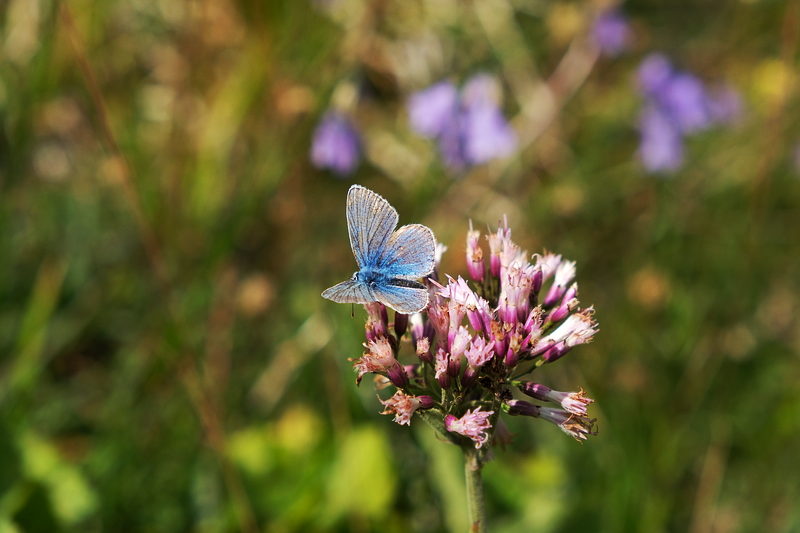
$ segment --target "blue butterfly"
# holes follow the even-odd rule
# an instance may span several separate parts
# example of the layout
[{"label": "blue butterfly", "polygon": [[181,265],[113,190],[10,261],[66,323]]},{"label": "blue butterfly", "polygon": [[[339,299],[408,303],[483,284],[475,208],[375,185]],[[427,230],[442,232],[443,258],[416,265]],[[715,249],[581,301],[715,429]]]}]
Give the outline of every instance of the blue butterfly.
[{"label": "blue butterfly", "polygon": [[430,274],[435,266],[435,250],[436,242],[432,229],[420,224],[404,225],[395,231],[399,218],[396,210],[380,195],[360,185],[353,185],[348,192],[346,206],[346,216],[351,247],[359,268],[350,279],[327,289],[322,293],[323,297],[339,303],[367,303],[378,301],[398,312],[407,314],[420,311],[428,305],[428,291],[424,285],[415,280]]}]

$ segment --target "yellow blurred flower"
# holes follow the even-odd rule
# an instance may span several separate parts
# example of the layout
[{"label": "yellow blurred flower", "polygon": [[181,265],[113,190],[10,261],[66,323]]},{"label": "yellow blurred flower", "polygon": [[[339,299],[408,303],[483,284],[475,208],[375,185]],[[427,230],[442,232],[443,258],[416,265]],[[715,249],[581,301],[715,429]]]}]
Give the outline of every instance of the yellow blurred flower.
[{"label": "yellow blurred flower", "polygon": [[551,36],[552,41],[557,45],[566,45],[576,35],[583,30],[585,24],[583,12],[575,5],[564,3],[556,3],[550,10],[547,16],[546,24]]},{"label": "yellow blurred flower", "polygon": [[782,60],[772,58],[763,60],[756,66],[752,80],[752,89],[756,97],[755,102],[759,107],[768,108],[780,105],[784,102],[789,95],[792,89],[796,75],[793,69]]}]

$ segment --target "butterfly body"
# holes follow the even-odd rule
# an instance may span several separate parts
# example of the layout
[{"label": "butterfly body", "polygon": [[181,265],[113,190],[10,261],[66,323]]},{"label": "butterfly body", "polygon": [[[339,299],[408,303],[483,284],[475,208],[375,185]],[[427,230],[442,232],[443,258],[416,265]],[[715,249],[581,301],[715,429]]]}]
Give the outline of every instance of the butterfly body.
[{"label": "butterfly body", "polygon": [[357,281],[368,285],[373,288],[377,285],[387,283],[391,278],[386,272],[378,270],[368,269],[358,271],[353,274],[353,279]]},{"label": "butterfly body", "polygon": [[359,185],[353,185],[348,192],[346,211],[351,247],[359,267],[350,279],[331,287],[322,293],[323,297],[342,303],[367,303],[378,301],[402,313],[418,312],[428,304],[428,292],[424,285],[414,280],[430,275],[435,265],[435,238],[430,228],[419,224],[410,224],[395,230],[398,220],[397,212],[386,200],[376,193]]}]

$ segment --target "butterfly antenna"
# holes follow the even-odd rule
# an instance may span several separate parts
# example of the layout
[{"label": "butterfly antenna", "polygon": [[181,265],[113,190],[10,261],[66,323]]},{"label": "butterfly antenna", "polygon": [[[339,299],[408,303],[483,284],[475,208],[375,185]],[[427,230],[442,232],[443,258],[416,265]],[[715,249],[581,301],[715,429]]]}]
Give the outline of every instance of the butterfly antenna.
[{"label": "butterfly antenna", "polygon": [[354,304],[351,304],[351,319],[354,318]]}]

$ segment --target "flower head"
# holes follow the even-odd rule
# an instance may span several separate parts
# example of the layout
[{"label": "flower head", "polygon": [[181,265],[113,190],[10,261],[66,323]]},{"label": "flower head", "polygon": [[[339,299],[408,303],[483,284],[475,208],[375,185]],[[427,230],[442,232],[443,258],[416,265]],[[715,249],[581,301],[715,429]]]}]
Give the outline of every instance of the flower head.
[{"label": "flower head", "polygon": [[355,170],[359,163],[361,155],[361,143],[358,133],[347,118],[342,114],[332,111],[325,114],[314,132],[312,143],[311,159],[316,168],[326,168],[340,176],[349,175]]},{"label": "flower head", "polygon": [[590,342],[595,334],[598,330],[597,324],[593,317],[593,308],[591,307],[579,312],[571,315],[561,324],[554,330],[547,335],[539,339],[534,351],[544,347],[549,347],[560,344],[567,348]]},{"label": "flower head", "polygon": [[508,267],[501,268],[500,284],[501,289],[498,301],[498,313],[501,319],[508,323],[523,319],[528,315],[530,304],[530,295],[534,287],[534,280],[540,271],[540,267],[531,265],[524,260],[515,259]]},{"label": "flower head", "polygon": [[[480,234],[471,228],[467,236],[466,264],[477,263],[480,255],[480,268],[470,273],[472,280],[444,275],[447,284],[440,284],[437,277],[426,278],[430,304],[421,311],[408,316],[395,314],[392,328],[386,307],[378,303],[367,304],[366,351],[354,364],[359,380],[367,373],[375,374],[376,389],[396,387],[394,395],[382,402],[385,414],[392,414],[397,424],[408,425],[415,411],[436,405],[440,408],[427,413],[444,424],[445,430],[470,438],[459,443],[481,448],[494,438],[499,420],[493,418],[500,408],[511,415],[524,415],[546,419],[580,441],[593,432],[593,420],[587,418],[587,407],[593,401],[582,392],[555,391],[543,385],[518,380],[536,368],[559,359],[575,346],[591,341],[598,328],[591,307],[579,310],[575,263],[553,253],[530,255],[511,239],[511,232],[505,219],[497,230],[488,234],[490,256],[485,269],[480,245]],[[534,398],[557,404],[557,410],[509,398],[513,387]],[[494,98],[490,93],[482,94],[477,85],[471,98],[478,100]],[[549,286],[545,301],[538,303],[545,279]],[[405,342],[409,332],[412,343]]]},{"label": "flower head", "polygon": [[555,424],[565,433],[579,441],[585,441],[588,436],[598,434],[594,426],[596,419],[590,419],[586,417],[575,415],[564,410],[560,409],[544,407],[539,407],[539,417]]},{"label": "flower head", "polygon": [[556,425],[564,432],[579,441],[585,441],[589,435],[597,435],[594,425],[597,419],[590,419],[584,416],[575,415],[564,410],[539,406],[520,400],[510,400],[503,406],[505,411],[514,416],[530,416],[544,419]]},{"label": "flower head", "polygon": [[535,263],[542,269],[543,281],[545,281],[555,274],[556,270],[562,261],[562,257],[563,256],[547,252],[542,255],[536,255],[537,262]]},{"label": "flower head", "polygon": [[430,340],[426,337],[422,337],[417,341],[415,350],[418,357],[422,360],[428,362],[432,362],[430,347]]},{"label": "flower head", "polygon": [[450,375],[448,372],[450,366],[449,363],[449,355],[443,348],[439,348],[436,353],[435,358],[435,364],[434,369],[435,373],[435,377],[439,385],[443,389],[447,389],[450,385]]},{"label": "flower head", "polygon": [[482,337],[477,337],[471,341],[465,353],[466,358],[469,366],[473,368],[479,368],[491,360],[494,355],[493,347],[493,343],[488,342]]},{"label": "flower head", "polygon": [[576,263],[573,261],[565,261],[561,260],[555,270],[553,283],[543,303],[544,307],[549,307],[553,305],[562,298],[566,291],[568,284],[574,279],[576,272]]},{"label": "flower head", "polygon": [[448,318],[448,327],[447,334],[448,346],[452,346],[460,324],[468,311],[476,309],[479,303],[478,298],[470,288],[467,282],[460,276],[456,280],[448,276],[448,286],[442,286],[434,282],[434,286],[438,287],[437,296],[446,298],[448,302],[447,314]]},{"label": "flower head", "polygon": [[471,335],[466,327],[460,325],[454,337],[450,350],[451,356],[451,360],[455,359],[460,361],[472,339]]},{"label": "flower head", "polygon": [[470,228],[467,234],[466,245],[466,256],[468,271],[470,276],[474,281],[481,282],[484,278],[484,268],[483,251],[480,245],[480,232],[474,229],[470,220]]},{"label": "flower head", "polygon": [[447,415],[444,420],[445,427],[447,431],[457,433],[470,439],[475,443],[475,448],[480,448],[489,440],[489,431],[492,426],[489,420],[495,411],[484,411],[479,408],[468,410],[460,419],[453,415]]},{"label": "flower head", "polygon": [[387,373],[390,380],[398,386],[404,386],[407,382],[408,378],[404,369],[395,358],[391,344],[386,337],[382,337],[370,341],[365,345],[367,352],[354,362],[354,367],[357,373],[357,383],[359,383],[365,374],[370,372],[383,374]]},{"label": "flower head", "polygon": [[524,393],[533,398],[543,401],[547,401],[560,404],[563,409],[570,413],[581,416],[587,416],[587,406],[595,401],[593,399],[586,397],[582,389],[577,392],[563,392],[553,390],[543,385],[530,382],[520,383],[519,389]]},{"label": "flower head", "polygon": [[492,276],[499,277],[501,273],[502,263],[502,258],[505,250],[514,248],[515,246],[511,240],[511,232],[508,226],[507,219],[504,218],[502,226],[499,226],[496,232],[487,235],[490,251],[490,271]]},{"label": "flower head", "polygon": [[368,340],[373,340],[387,335],[388,327],[388,312],[385,306],[379,302],[372,302],[364,305],[368,315],[367,321],[365,325],[366,335]]},{"label": "flower head", "polygon": [[380,414],[395,414],[394,421],[401,425],[410,425],[411,418],[416,410],[429,408],[434,405],[434,399],[426,395],[416,397],[406,394],[402,390],[398,390],[393,396],[386,400],[379,400],[386,409]]}]

